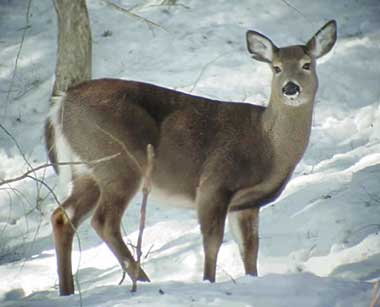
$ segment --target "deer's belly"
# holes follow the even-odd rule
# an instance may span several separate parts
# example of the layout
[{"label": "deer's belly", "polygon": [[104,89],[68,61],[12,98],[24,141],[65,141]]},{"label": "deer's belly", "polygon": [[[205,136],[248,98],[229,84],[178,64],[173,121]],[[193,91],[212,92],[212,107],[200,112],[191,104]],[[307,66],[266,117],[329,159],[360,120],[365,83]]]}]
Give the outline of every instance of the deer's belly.
[{"label": "deer's belly", "polygon": [[173,191],[173,192],[165,190],[158,186],[153,184],[151,192],[149,195],[149,197],[148,201],[152,200],[152,202],[161,206],[175,207],[178,208],[189,208],[194,209],[195,207],[195,201],[194,201],[189,197],[183,194],[179,194],[178,192]]}]

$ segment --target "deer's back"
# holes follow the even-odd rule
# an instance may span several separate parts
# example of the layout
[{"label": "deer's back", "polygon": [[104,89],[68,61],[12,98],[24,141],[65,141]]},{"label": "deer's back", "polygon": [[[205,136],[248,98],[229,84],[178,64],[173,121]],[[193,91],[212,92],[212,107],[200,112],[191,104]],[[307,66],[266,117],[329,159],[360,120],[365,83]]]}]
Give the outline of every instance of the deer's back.
[{"label": "deer's back", "polygon": [[[84,160],[96,160],[115,153],[114,147],[109,145],[116,139],[124,144],[143,167],[145,163],[147,143],[155,147],[156,157],[153,179],[156,186],[170,194],[177,194],[193,199],[200,180],[210,175],[216,184],[225,185],[227,189],[233,190],[248,180],[251,185],[256,179],[251,176],[259,177],[260,172],[254,169],[259,168],[265,158],[265,150],[256,147],[262,146],[261,130],[254,122],[258,120],[264,108],[247,104],[216,101],[144,83],[120,80],[102,79],[83,83],[69,90],[64,103],[63,129],[73,150]],[[97,150],[88,150],[88,148],[97,148]],[[123,150],[119,144],[119,150]]]}]

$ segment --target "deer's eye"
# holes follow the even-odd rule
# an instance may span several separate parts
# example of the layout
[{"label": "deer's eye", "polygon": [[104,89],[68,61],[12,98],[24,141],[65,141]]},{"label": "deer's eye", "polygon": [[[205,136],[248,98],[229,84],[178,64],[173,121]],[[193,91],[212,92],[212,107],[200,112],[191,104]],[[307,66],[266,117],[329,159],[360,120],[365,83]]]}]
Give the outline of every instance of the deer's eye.
[{"label": "deer's eye", "polygon": [[302,68],[305,70],[310,70],[311,68],[311,63],[305,63]]},{"label": "deer's eye", "polygon": [[280,67],[278,66],[273,66],[273,69],[276,74],[280,73],[282,71]]}]

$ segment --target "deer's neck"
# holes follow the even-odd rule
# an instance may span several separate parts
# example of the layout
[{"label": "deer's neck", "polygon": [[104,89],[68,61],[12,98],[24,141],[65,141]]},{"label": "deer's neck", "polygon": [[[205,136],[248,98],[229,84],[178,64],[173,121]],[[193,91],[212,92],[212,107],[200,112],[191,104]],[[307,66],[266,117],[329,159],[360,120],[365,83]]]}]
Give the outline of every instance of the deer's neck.
[{"label": "deer's neck", "polygon": [[262,128],[266,137],[268,137],[270,143],[273,149],[274,158],[285,164],[294,165],[300,160],[307,146],[309,140],[312,121],[314,99],[298,107],[287,106],[282,103],[278,103],[271,98],[268,106],[262,116]]}]

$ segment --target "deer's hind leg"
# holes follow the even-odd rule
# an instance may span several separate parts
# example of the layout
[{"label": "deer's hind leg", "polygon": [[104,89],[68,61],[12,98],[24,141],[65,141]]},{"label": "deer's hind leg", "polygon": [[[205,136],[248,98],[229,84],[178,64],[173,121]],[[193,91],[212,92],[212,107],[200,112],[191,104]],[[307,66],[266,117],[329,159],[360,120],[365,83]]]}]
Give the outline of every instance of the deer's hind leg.
[{"label": "deer's hind leg", "polygon": [[98,204],[92,219],[92,225],[98,234],[108,246],[115,256],[120,264],[124,272],[126,272],[133,281],[138,268],[139,272],[137,279],[141,281],[149,281],[148,277],[142,269],[137,267],[137,264],[122,237],[121,230],[121,223],[123,214],[129,203],[140,187],[142,177],[140,172],[132,165],[127,157],[122,155],[110,161],[103,163],[93,170],[101,188],[101,196]]},{"label": "deer's hind leg", "polygon": [[95,206],[99,198],[100,192],[98,185],[92,177],[88,175],[83,176],[74,176],[73,181],[73,189],[71,195],[64,201],[62,205],[53,212],[51,219],[53,230],[53,235],[56,253],[58,274],[59,278],[59,289],[60,295],[69,295],[74,293],[74,283],[72,273],[72,267],[71,258],[73,237],[77,228],[80,224]]}]

